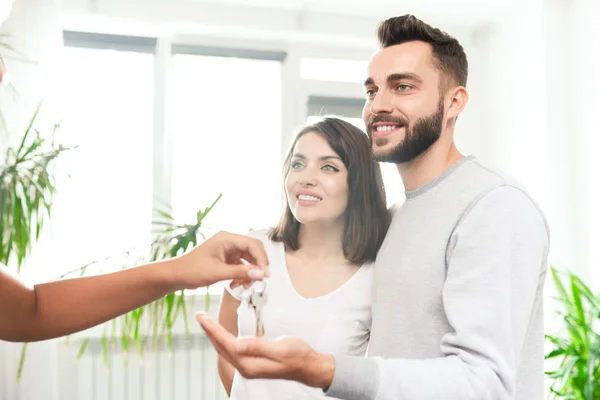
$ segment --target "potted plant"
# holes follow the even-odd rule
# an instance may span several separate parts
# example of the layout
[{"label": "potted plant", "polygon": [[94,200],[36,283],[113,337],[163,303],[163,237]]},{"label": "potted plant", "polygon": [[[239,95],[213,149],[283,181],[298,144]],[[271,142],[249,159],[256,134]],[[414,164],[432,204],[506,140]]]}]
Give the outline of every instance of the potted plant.
[{"label": "potted plant", "polygon": [[70,149],[55,142],[55,135],[59,125],[55,125],[53,133],[48,137],[43,137],[35,126],[40,106],[37,107],[17,148],[8,147],[2,160],[0,160],[0,263],[7,265],[14,256],[18,273],[33,244],[38,240],[44,224],[51,214],[56,188],[52,167],[54,161],[64,152]]},{"label": "potted plant", "polygon": [[596,294],[578,277],[574,274],[561,274],[555,268],[551,266],[551,274],[557,293],[556,299],[561,307],[558,311],[561,322],[560,331],[555,335],[545,335],[552,347],[551,351],[546,355],[546,359],[558,364],[557,368],[546,373],[552,383],[550,389],[553,399],[600,400],[600,295]]},{"label": "potted plant", "polygon": [[[39,237],[44,225],[50,218],[57,188],[52,166],[60,154],[70,149],[55,142],[55,135],[59,126],[54,125],[54,131],[50,137],[43,137],[35,126],[40,106],[33,115],[17,148],[8,148],[0,165],[0,263],[7,265],[14,263],[18,273]],[[171,349],[173,328],[178,319],[182,317],[188,333],[186,298],[194,300],[194,292],[179,291],[131,312],[104,325],[102,345],[106,361],[108,365],[109,341],[114,348],[118,339],[123,351],[127,352],[132,344],[137,345],[141,357],[144,342],[149,341],[155,346],[164,340]],[[132,249],[124,254],[110,256],[103,260],[92,262],[60,277],[81,276],[99,266],[106,267],[110,270],[129,268],[141,263],[174,257],[188,250],[203,240],[202,225],[205,218],[221,198],[221,193],[210,206],[197,212],[195,220],[185,224],[178,224],[172,216],[168,204],[156,211],[157,218],[154,222],[154,240],[147,249]],[[23,369],[27,347],[26,343],[22,348],[17,375],[19,380]],[[90,339],[85,339],[80,347],[79,357],[83,354]],[[208,308],[210,299],[207,291],[205,308]]]},{"label": "potted plant", "polygon": [[[139,356],[142,357],[144,343],[149,343],[155,347],[162,341],[166,341],[168,348],[172,350],[172,335],[175,324],[179,318],[183,319],[186,335],[189,335],[186,300],[194,300],[194,291],[181,291],[166,296],[145,306],[130,312],[105,324],[101,340],[105,364],[109,367],[109,354],[111,350],[117,348],[117,341],[126,356],[132,345],[137,346]],[[100,261],[93,262],[64,275],[60,278],[77,275],[84,275],[89,269],[104,263],[110,264],[109,269],[122,268],[129,268],[141,263],[165,259],[177,256],[197,245],[200,241],[205,239],[202,229],[203,220],[210,212],[221,198],[223,194],[219,194],[210,206],[197,212],[195,221],[181,225],[175,221],[170,211],[170,206],[165,204],[162,209],[155,210],[158,217],[152,222],[155,227],[153,240],[148,249],[132,249],[123,254],[112,256]],[[78,359],[83,355],[89,342],[90,338],[84,338],[78,353]],[[205,309],[208,310],[210,303],[210,296],[207,289],[205,300]],[[118,262],[124,258],[125,262]]]}]

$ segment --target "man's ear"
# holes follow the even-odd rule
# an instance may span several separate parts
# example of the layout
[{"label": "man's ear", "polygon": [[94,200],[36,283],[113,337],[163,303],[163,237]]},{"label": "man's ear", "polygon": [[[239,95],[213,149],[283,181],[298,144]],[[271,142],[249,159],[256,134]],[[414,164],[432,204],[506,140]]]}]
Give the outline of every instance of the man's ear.
[{"label": "man's ear", "polygon": [[468,102],[469,98],[469,94],[465,87],[461,86],[457,86],[449,91],[448,96],[449,105],[447,115],[449,119],[454,119],[460,115]]}]

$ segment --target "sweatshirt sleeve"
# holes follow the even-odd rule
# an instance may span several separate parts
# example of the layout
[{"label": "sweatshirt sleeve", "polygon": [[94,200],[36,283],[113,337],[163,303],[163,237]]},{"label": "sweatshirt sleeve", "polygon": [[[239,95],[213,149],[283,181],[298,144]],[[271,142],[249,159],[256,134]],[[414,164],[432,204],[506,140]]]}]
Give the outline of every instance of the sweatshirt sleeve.
[{"label": "sweatshirt sleeve", "polygon": [[538,208],[525,193],[514,187],[502,185],[481,197],[462,217],[451,236],[447,251],[447,275],[442,294],[446,315],[453,330],[442,338],[440,346],[444,356],[436,359],[389,359],[336,356],[336,370],[332,383],[326,392],[327,396],[346,399],[394,400],[510,400],[515,392],[517,363],[533,310],[535,296],[541,289],[547,268],[547,256],[549,244],[548,232],[545,220]]}]

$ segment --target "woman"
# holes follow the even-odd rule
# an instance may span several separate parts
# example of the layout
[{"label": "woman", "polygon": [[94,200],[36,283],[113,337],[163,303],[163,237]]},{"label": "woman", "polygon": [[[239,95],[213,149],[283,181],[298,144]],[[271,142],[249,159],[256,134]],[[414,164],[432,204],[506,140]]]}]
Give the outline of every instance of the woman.
[{"label": "woman", "polygon": [[[372,160],[369,138],[360,130],[342,119],[326,118],[320,122],[302,129],[296,137],[284,164],[286,208],[278,225],[274,229],[257,231],[250,234],[263,242],[270,261],[270,276],[268,284],[268,303],[264,309],[265,338],[274,338],[284,335],[290,335],[304,340],[320,351],[353,355],[364,355],[367,347],[371,322],[370,303],[373,262],[386,233],[389,223],[381,174],[378,164]],[[323,392],[291,381],[245,380],[224,358],[218,357],[219,374],[230,399],[287,399],[324,398]],[[219,312],[219,322],[234,335],[254,337],[256,326],[254,311],[247,304],[243,287],[226,287]]]}]

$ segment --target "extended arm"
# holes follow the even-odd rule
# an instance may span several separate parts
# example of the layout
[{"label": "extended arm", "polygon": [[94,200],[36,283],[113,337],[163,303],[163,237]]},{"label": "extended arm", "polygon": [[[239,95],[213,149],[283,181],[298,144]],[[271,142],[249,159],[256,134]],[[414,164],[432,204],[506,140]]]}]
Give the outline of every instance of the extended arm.
[{"label": "extended arm", "polygon": [[[261,279],[264,274],[268,274],[266,253],[261,242],[254,238],[222,232],[215,235],[205,242],[179,257],[109,274],[44,283],[33,286],[26,284],[4,267],[0,267],[0,340],[20,342],[38,341],[66,335],[92,327],[149,303],[177,290],[205,286],[222,280],[233,279],[238,280]],[[241,259],[251,262],[254,266],[240,263]]]}]

